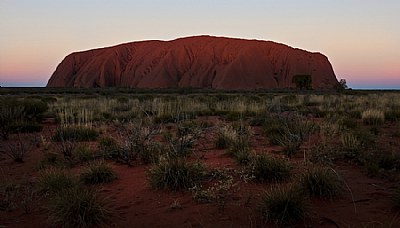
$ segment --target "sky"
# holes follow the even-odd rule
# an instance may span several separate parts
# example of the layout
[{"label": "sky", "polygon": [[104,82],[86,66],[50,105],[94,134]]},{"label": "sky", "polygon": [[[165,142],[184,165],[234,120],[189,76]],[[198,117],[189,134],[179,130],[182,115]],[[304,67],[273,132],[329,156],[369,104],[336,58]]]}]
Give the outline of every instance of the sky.
[{"label": "sky", "polygon": [[400,89],[400,0],[302,0],[163,0],[8,0],[0,0],[0,86],[45,86],[52,73],[65,56],[73,52],[114,45],[133,41],[148,40],[170,40],[182,37],[198,35],[208,35],[250,39],[270,40],[314,52],[321,52],[327,56],[332,64],[338,80],[345,78],[349,87],[363,89]]}]

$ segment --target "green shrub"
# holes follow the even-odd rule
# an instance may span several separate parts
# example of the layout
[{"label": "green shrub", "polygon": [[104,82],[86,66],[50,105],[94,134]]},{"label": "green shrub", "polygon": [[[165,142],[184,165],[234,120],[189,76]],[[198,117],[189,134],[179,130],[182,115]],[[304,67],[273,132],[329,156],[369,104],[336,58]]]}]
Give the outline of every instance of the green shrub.
[{"label": "green shrub", "polygon": [[205,170],[201,163],[188,163],[180,158],[175,159],[168,159],[162,160],[147,172],[149,182],[152,187],[158,189],[167,189],[175,191],[182,190],[186,190],[198,184],[203,177]]},{"label": "green shrub", "polygon": [[282,159],[277,158],[268,156],[266,155],[259,155],[251,159],[252,172],[256,180],[263,182],[265,181],[268,182],[272,181],[277,182],[287,179],[290,175],[290,167],[289,163]]},{"label": "green shrub", "polygon": [[78,126],[69,126],[67,127],[61,127],[57,128],[54,137],[53,135],[53,140],[58,142],[63,141],[93,141],[97,139],[98,135],[97,131],[93,128],[92,127]]},{"label": "green shrub", "polygon": [[269,222],[274,222],[277,226],[282,226],[294,224],[300,220],[304,219],[307,208],[306,199],[302,192],[294,186],[290,185],[288,186],[278,186],[270,189],[263,194],[261,200],[259,208],[262,216],[265,220]]},{"label": "green shrub", "polygon": [[115,173],[111,167],[103,161],[98,161],[100,162],[95,162],[90,164],[87,168],[80,176],[81,181],[85,183],[86,184],[94,184],[105,183],[110,182],[117,178]]},{"label": "green shrub", "polygon": [[299,180],[300,185],[304,191],[306,193],[313,197],[326,198],[332,199],[338,196],[342,193],[343,189],[343,183],[341,179],[336,172],[332,169],[327,167],[322,167],[316,166],[307,169],[304,174],[302,174]]},{"label": "green shrub", "polygon": [[108,222],[112,214],[105,200],[101,198],[96,190],[89,188],[83,188],[76,187],[65,189],[50,200],[49,205],[49,219],[53,226],[68,227],[92,227],[102,225],[107,222]]},{"label": "green shrub", "polygon": [[44,191],[52,194],[56,194],[66,189],[74,187],[78,184],[77,183],[74,177],[66,172],[65,170],[61,169],[60,169],[53,168],[42,171],[40,174],[39,180],[39,184],[40,188]]}]

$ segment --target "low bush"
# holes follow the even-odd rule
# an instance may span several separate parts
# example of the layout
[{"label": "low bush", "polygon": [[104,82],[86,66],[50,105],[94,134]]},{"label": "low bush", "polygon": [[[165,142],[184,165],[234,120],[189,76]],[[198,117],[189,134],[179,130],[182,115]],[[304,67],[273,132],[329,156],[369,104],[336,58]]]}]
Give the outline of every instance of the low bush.
[{"label": "low bush", "polygon": [[120,134],[122,137],[122,144],[115,146],[115,144],[112,140],[108,143],[112,143],[108,147],[112,150],[110,151],[116,150],[115,159],[132,166],[134,161],[138,159],[142,159],[145,163],[154,158],[151,156],[156,156],[156,147],[153,147],[153,138],[161,129],[157,126],[148,126],[141,122],[137,122],[139,123],[129,125],[128,127],[121,130]]},{"label": "low bush", "polygon": [[257,181],[266,182],[278,182],[287,179],[290,175],[290,167],[289,163],[282,159],[277,158],[264,155],[259,155],[251,159],[251,163],[252,171],[254,177]]},{"label": "low bush", "polygon": [[177,122],[177,131],[174,135],[172,132],[168,132],[164,135],[164,139],[167,141],[168,149],[168,156],[173,157],[185,157],[191,154],[192,150],[194,144],[200,136],[203,130],[198,126],[192,128],[191,125],[187,125],[187,122]]},{"label": "low bush", "polygon": [[104,157],[107,158],[114,158],[117,156],[119,148],[118,149],[118,145],[115,139],[110,137],[102,137],[104,138],[100,138],[99,142],[99,146],[98,146],[100,154]]},{"label": "low bush", "polygon": [[53,135],[53,140],[58,142],[63,141],[93,141],[97,139],[98,135],[97,131],[93,128],[92,127],[78,126],[69,126],[67,127],[61,127],[57,128],[54,137]]},{"label": "low bush", "polygon": [[59,227],[93,227],[102,225],[109,221],[112,215],[111,211],[105,199],[100,197],[97,191],[91,188],[85,188],[75,187],[65,189],[50,200],[48,210],[49,208],[49,219],[52,225]]},{"label": "low bush", "polygon": [[198,184],[203,177],[205,169],[201,163],[188,163],[180,158],[175,159],[166,159],[162,160],[147,172],[148,179],[151,187],[158,189],[167,189],[175,191],[182,190],[186,190]]},{"label": "low bush", "polygon": [[166,149],[164,145],[160,143],[156,142],[151,142],[146,146],[145,150],[141,151],[140,155],[139,153],[139,158],[144,164],[148,164],[157,163],[163,151],[167,150]]},{"label": "low bush", "polygon": [[343,157],[343,153],[335,147],[331,145],[324,143],[320,143],[322,144],[318,144],[311,147],[310,152],[307,156],[308,161],[317,164],[329,165],[334,163],[334,161]]},{"label": "low bush", "polygon": [[263,218],[268,222],[272,222],[279,226],[285,226],[294,224],[300,220],[304,219],[307,210],[307,206],[306,199],[301,190],[292,185],[286,186],[278,186],[270,189],[265,192],[262,196],[260,204],[259,209]]},{"label": "low bush", "polygon": [[336,172],[332,169],[327,167],[322,167],[316,166],[307,169],[301,176],[299,180],[299,183],[304,192],[308,194],[313,197],[325,198],[332,199],[336,197],[340,196],[343,190],[343,183],[341,179]]},{"label": "low bush", "polygon": [[90,164],[87,168],[80,176],[81,181],[86,184],[94,184],[105,183],[110,182],[117,178],[116,174],[113,170],[109,165],[102,161],[98,161],[100,162],[95,162]]}]

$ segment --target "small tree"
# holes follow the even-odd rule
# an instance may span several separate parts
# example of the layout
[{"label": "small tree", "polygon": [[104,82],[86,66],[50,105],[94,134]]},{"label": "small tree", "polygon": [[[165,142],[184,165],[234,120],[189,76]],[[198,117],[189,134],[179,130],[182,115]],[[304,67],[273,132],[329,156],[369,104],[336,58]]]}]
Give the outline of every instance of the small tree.
[{"label": "small tree", "polygon": [[337,92],[342,92],[347,89],[348,89],[348,88],[347,84],[346,79],[340,79],[339,84],[335,85],[335,87],[333,88],[335,88]]},{"label": "small tree", "polygon": [[312,79],[311,75],[295,75],[292,79],[292,83],[294,83],[298,89],[312,89]]},{"label": "small tree", "polygon": [[347,84],[346,79],[341,79],[339,83],[340,83],[340,84],[343,89],[347,89],[348,88]]}]

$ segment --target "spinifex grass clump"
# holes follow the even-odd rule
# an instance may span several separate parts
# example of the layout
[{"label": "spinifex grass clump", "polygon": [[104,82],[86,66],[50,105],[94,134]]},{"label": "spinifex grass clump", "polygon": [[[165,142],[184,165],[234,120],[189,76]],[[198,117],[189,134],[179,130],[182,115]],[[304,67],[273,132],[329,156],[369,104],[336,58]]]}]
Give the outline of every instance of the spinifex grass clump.
[{"label": "spinifex grass clump", "polygon": [[262,216],[267,222],[274,222],[277,226],[282,226],[294,224],[300,220],[304,219],[307,208],[306,199],[301,190],[292,185],[286,186],[277,186],[273,187],[265,192],[262,196],[259,208]]},{"label": "spinifex grass clump", "polygon": [[225,149],[229,147],[229,146],[235,139],[237,137],[235,129],[230,125],[226,125],[219,128],[217,135],[217,138],[215,142],[215,145],[217,149]]},{"label": "spinifex grass clump", "polygon": [[64,126],[66,127],[61,127],[57,128],[57,129],[54,136],[53,137],[54,140],[58,142],[65,141],[92,141],[96,140],[98,136],[98,132],[92,127],[80,126]]},{"label": "spinifex grass clump", "polygon": [[152,162],[157,154],[158,153],[157,149],[154,145],[153,137],[160,132],[160,126],[154,126],[148,125],[140,120],[139,122],[129,124],[126,126],[120,128],[119,134],[122,139],[122,143],[119,145],[116,144],[115,140],[111,139],[103,140],[100,143],[101,149],[105,151],[103,152],[106,156],[108,154],[113,158],[118,160],[131,166],[133,165],[133,162],[139,159],[146,163]]},{"label": "spinifex grass clump", "polygon": [[252,133],[251,127],[243,123],[238,124],[240,125],[234,126],[227,126],[224,137],[226,137],[228,144],[228,154],[232,156],[239,164],[246,164],[249,162],[250,158],[250,141]]},{"label": "spinifex grass clump", "polygon": [[355,135],[351,133],[344,133],[343,135],[342,133],[341,140],[342,146],[346,156],[350,157],[351,158],[355,158],[359,153],[361,149],[361,143],[356,135]]},{"label": "spinifex grass clump", "polygon": [[336,197],[340,196],[343,190],[343,182],[339,176],[332,168],[315,166],[307,169],[304,174],[303,173],[299,180],[299,183],[304,192],[308,194],[313,197],[325,198],[332,199]]},{"label": "spinifex grass clump", "polygon": [[115,173],[112,168],[108,164],[103,161],[99,161],[93,163],[89,165],[85,171],[80,175],[80,179],[86,184],[92,184],[105,183],[110,182],[117,178]]},{"label": "spinifex grass clump", "polygon": [[27,140],[26,138],[17,137],[19,138],[14,142],[10,144],[6,150],[7,151],[0,151],[0,153],[3,153],[13,160],[15,162],[23,163],[25,155],[30,152],[31,148],[31,146]]},{"label": "spinifex grass clump", "polygon": [[67,227],[92,227],[104,224],[109,220],[112,214],[105,200],[99,196],[96,190],[89,188],[74,187],[65,189],[51,199],[49,203],[49,220],[54,226]]},{"label": "spinifex grass clump", "polygon": [[164,159],[162,160],[147,172],[149,182],[152,187],[158,189],[167,189],[175,191],[182,190],[186,190],[196,185],[200,182],[204,175],[205,169],[202,164],[198,163],[189,163],[180,158],[176,158],[172,159]]},{"label": "spinifex grass clump", "polygon": [[52,194],[56,194],[66,189],[74,187],[78,184],[74,177],[66,172],[65,170],[61,169],[60,169],[53,168],[42,171],[39,178],[39,184],[40,188],[44,191]]},{"label": "spinifex grass clump", "polygon": [[271,182],[269,181],[278,182],[287,179],[290,175],[290,167],[289,163],[282,159],[277,158],[265,155],[259,155],[251,159],[251,164],[252,172],[254,176],[257,181],[265,182]]},{"label": "spinifex grass clump", "polygon": [[200,126],[195,124],[191,121],[181,121],[177,123],[177,129],[176,133],[169,132],[163,136],[167,142],[168,150],[168,156],[173,157],[184,157],[189,155],[192,151],[193,146],[196,141],[200,136],[203,130]]},{"label": "spinifex grass clump", "polygon": [[371,109],[370,109],[361,113],[361,118],[362,116],[363,123],[370,125],[376,125],[384,123],[385,117],[384,112],[379,110]]},{"label": "spinifex grass clump", "polygon": [[314,123],[305,119],[301,116],[293,115],[295,116],[281,117],[272,117],[268,118],[264,125],[264,129],[270,142],[275,145],[279,145],[283,147],[283,153],[290,157],[297,152],[302,142],[308,138],[316,129],[316,127]]}]

